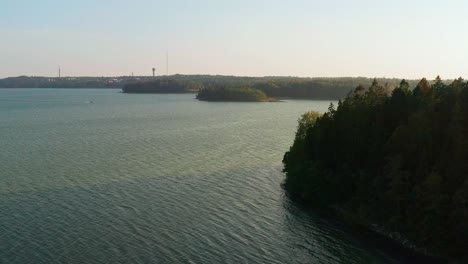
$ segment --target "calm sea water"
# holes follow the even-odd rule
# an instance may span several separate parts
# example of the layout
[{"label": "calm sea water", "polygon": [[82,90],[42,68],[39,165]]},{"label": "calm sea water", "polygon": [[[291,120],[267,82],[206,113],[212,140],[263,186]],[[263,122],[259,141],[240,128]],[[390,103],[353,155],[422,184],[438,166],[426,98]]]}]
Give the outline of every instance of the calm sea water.
[{"label": "calm sea water", "polygon": [[195,100],[193,95],[125,95],[116,90],[18,89],[0,89],[0,263],[392,263],[390,259],[374,248],[355,239],[347,232],[310,211],[298,207],[287,198],[280,186],[284,178],[281,161],[284,153],[292,143],[298,117],[307,110],[326,111],[330,101],[287,101],[279,103],[208,103]]}]

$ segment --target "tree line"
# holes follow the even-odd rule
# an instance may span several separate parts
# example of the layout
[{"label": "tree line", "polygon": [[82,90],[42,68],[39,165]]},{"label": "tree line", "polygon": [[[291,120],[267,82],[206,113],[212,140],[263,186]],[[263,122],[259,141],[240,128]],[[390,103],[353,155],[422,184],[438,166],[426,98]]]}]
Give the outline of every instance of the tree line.
[{"label": "tree line", "polygon": [[[158,85],[160,81],[164,80],[169,82],[176,81],[190,84],[188,90],[196,91],[197,89],[208,88],[232,88],[247,87],[260,90],[265,93],[268,97],[283,98],[310,99],[331,99],[335,100],[342,99],[359,84],[370,84],[372,79],[360,77],[356,78],[307,78],[274,76],[260,77],[252,77],[209,75],[181,75],[178,74],[169,76],[158,76],[154,77],[148,76],[95,77],[64,77],[60,78],[46,77],[35,77],[23,76],[0,79],[0,88],[116,88],[135,87],[135,89],[144,89],[148,92],[151,92],[150,84],[154,84],[155,92],[179,92],[180,85],[174,86],[174,90],[167,89],[163,89]],[[397,85],[398,79],[378,78],[379,82],[390,87]],[[417,83],[416,81],[408,81],[413,89]]]},{"label": "tree line", "polygon": [[284,155],[285,189],[291,194],[309,203],[333,208],[349,220],[401,235],[416,245],[427,249],[436,254],[468,260],[468,83],[460,78],[447,85],[439,77],[434,81],[420,80],[414,89],[410,89],[410,84],[403,79],[394,90],[382,85],[375,79],[369,87],[359,85],[336,107],[332,105],[324,115],[314,112],[305,113],[300,119],[294,142],[289,151]]}]

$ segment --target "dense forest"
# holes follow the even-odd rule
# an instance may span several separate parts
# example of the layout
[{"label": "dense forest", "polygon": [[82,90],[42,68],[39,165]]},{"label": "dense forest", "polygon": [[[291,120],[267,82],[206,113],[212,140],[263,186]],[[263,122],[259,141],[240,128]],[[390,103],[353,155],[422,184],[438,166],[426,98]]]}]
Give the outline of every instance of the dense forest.
[{"label": "dense forest", "polygon": [[201,89],[198,93],[196,98],[203,101],[236,101],[255,102],[268,101],[269,99],[264,92],[260,91],[261,90],[246,87],[244,88],[236,88],[221,87],[217,88],[207,88]]},{"label": "dense forest", "polygon": [[[355,87],[361,84],[370,84],[373,80],[361,78],[316,78],[312,79],[281,79],[265,81],[259,81],[252,84],[250,87],[261,90],[270,97],[279,98],[317,99],[331,99],[336,100],[345,98]],[[390,80],[386,80],[385,85],[391,88]]]},{"label": "dense forest", "polygon": [[202,86],[198,83],[190,81],[171,80],[161,79],[156,80],[140,82],[129,83],[125,85],[121,90],[125,93],[193,93],[198,91]]},{"label": "dense forest", "polygon": [[412,91],[408,82],[403,80],[395,89],[388,89],[376,80],[369,87],[359,86],[335,107],[331,105],[328,111],[322,115],[312,112],[304,114],[300,120],[294,142],[283,160],[286,177],[284,185],[287,192],[307,203],[331,208],[348,221],[361,224],[392,236],[401,241],[407,240],[417,247],[426,249],[433,254],[468,261],[468,83],[460,78],[447,85],[439,77],[432,83],[423,78]]}]

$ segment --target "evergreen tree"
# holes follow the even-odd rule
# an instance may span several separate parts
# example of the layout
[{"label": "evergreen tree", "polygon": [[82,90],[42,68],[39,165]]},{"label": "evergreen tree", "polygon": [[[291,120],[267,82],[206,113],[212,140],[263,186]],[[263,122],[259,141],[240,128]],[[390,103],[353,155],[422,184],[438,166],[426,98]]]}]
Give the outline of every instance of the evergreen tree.
[{"label": "evergreen tree", "polygon": [[432,85],[424,77],[411,93],[408,83],[403,79],[389,96],[378,81],[374,80],[368,89],[360,86],[343,101],[339,101],[338,108],[330,107],[328,112],[319,117],[314,115],[311,123],[305,114],[301,120],[294,144],[284,157],[285,185],[287,191],[307,201],[337,208],[363,223],[377,224],[388,231],[398,232],[418,246],[427,248],[438,254],[460,258],[467,258],[468,238],[468,84],[460,78],[447,85],[438,76]]}]

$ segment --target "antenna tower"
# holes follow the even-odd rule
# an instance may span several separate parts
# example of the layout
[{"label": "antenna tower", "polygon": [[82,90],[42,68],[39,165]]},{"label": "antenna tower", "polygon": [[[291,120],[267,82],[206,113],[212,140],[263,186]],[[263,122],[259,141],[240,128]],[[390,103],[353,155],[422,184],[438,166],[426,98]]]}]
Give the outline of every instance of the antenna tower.
[{"label": "antenna tower", "polygon": [[166,74],[168,77],[169,73],[169,56],[167,51],[166,56]]}]

